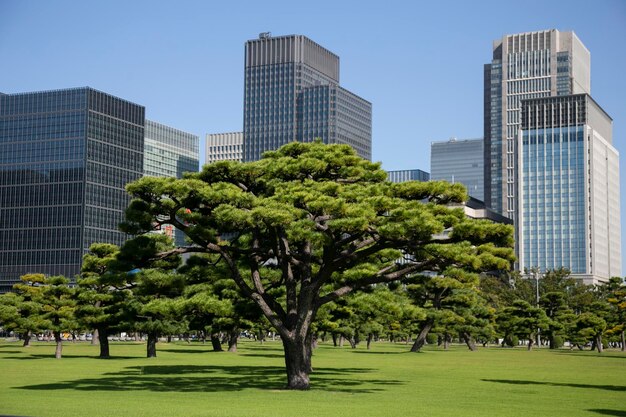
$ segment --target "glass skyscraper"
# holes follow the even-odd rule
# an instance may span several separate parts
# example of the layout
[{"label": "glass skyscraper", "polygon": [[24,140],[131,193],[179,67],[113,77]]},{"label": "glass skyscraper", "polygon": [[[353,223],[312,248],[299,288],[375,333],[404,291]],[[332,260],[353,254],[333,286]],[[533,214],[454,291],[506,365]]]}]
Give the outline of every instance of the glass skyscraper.
[{"label": "glass skyscraper", "polygon": [[145,113],[144,107],[90,88],[78,88],[65,90],[0,95],[0,291],[5,292],[25,273],[61,274],[71,278],[79,273],[83,255],[93,242],[108,242],[121,245],[127,237],[117,229],[130,199],[124,188],[126,184],[141,177],[143,172],[144,125]]},{"label": "glass skyscraper", "polygon": [[[199,172],[199,137],[195,135],[146,119],[145,128],[144,159],[144,175],[149,176],[182,178],[185,172]],[[176,229],[171,225],[164,225],[161,231],[174,239],[177,245],[185,245],[184,234]]]},{"label": "glass skyscraper", "polygon": [[517,183],[518,173],[517,161],[518,157],[517,138],[521,114],[521,101],[525,99],[584,93],[590,94],[590,53],[573,32],[560,32],[556,30],[546,30],[505,36],[493,43],[493,61],[484,68],[484,184],[485,202],[489,207],[516,221],[518,187]]},{"label": "glass skyscraper", "polygon": [[447,141],[439,141],[431,143],[431,180],[444,180],[453,183],[462,183],[467,189],[469,196],[484,202],[484,163],[483,159],[484,153],[484,143],[483,139],[467,139],[463,140],[451,139]]},{"label": "glass skyscraper", "polygon": [[521,174],[519,191],[520,207],[518,233],[520,244],[519,262],[522,270],[536,267],[543,271],[564,267],[587,283],[606,282],[611,276],[621,276],[621,241],[619,185],[619,156],[612,144],[612,120],[587,94],[581,94],[522,100],[519,165]]},{"label": "glass skyscraper", "polygon": [[372,110],[371,103],[339,86],[339,57],[306,37],[299,35],[271,37],[269,33],[261,33],[258,39],[246,41],[245,53],[244,124],[243,161],[259,160],[264,151],[276,149],[283,145],[294,141],[307,142],[320,139],[325,143],[338,143],[351,145],[362,158],[371,159],[371,130]]}]

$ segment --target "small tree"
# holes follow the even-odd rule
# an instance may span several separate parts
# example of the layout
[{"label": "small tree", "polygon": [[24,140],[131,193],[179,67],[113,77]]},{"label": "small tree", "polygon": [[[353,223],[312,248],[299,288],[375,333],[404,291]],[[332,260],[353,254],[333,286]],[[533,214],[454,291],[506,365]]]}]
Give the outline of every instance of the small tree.
[{"label": "small tree", "polygon": [[531,350],[534,343],[534,338],[538,329],[544,330],[548,328],[549,324],[549,320],[544,311],[538,307],[532,307],[528,302],[521,300],[516,300],[512,306],[506,308],[499,312],[496,320],[500,331],[504,333],[505,337],[511,335],[528,340],[528,350]]},{"label": "small tree", "polygon": [[52,331],[56,343],[55,358],[60,359],[62,356],[62,332],[71,332],[77,328],[75,317],[76,302],[73,289],[69,287],[69,279],[62,276],[45,277],[40,295],[40,300],[42,307],[42,317],[46,328]]},{"label": "small tree", "polygon": [[45,329],[45,323],[42,317],[41,293],[45,279],[44,274],[27,274],[20,277],[20,282],[13,286],[14,292],[3,294],[0,298],[0,320],[6,329],[17,333],[22,337],[24,347],[30,347],[30,343],[32,335]]},{"label": "small tree", "polygon": [[89,252],[83,258],[82,275],[77,281],[77,297],[78,303],[76,313],[77,318],[84,327],[93,330],[95,342],[100,346],[99,358],[110,358],[108,337],[112,331],[116,330],[123,319],[124,306],[128,303],[131,293],[128,287],[128,274],[115,271],[119,249],[116,245],[101,243],[91,245]]}]

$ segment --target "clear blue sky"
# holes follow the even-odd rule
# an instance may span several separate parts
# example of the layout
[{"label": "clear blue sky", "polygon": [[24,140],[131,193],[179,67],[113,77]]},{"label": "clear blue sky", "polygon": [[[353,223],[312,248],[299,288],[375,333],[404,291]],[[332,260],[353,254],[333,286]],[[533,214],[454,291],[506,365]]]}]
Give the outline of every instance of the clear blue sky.
[{"label": "clear blue sky", "polygon": [[428,171],[431,140],[483,137],[483,64],[490,62],[492,41],[506,34],[547,29],[573,30],[590,51],[592,59],[592,96],[614,119],[613,141],[622,156],[622,251],[626,253],[626,105],[626,0],[428,1],[252,1],[66,1],[0,0],[0,92],[9,93],[89,86],[146,106],[148,118],[199,135],[242,130],[243,74],[244,42],[268,30],[274,35],[304,34],[341,57],[341,85],[373,103],[373,160],[382,161],[385,169],[419,168]]}]

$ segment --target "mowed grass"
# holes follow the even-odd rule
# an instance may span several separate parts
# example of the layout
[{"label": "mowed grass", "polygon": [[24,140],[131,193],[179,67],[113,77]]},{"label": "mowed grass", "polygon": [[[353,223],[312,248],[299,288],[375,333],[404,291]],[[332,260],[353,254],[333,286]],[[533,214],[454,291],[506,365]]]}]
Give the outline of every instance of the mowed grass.
[{"label": "mowed grass", "polygon": [[303,393],[284,390],[285,378],[281,343],[241,341],[238,353],[212,352],[209,345],[177,343],[158,343],[158,358],[145,359],[145,345],[128,343],[111,345],[112,360],[97,360],[98,347],[85,343],[65,343],[62,360],[55,360],[53,344],[36,343],[30,348],[22,348],[19,343],[0,343],[0,414],[24,416],[218,416],[223,417],[286,416],[373,416],[377,417],[410,416],[626,416],[626,354],[616,351],[607,351],[601,355],[594,352],[507,349],[492,347],[470,352],[460,345],[446,351],[428,347],[421,353],[410,353],[404,344],[376,343],[370,352],[363,345],[356,349],[338,348],[323,344],[315,351],[313,362],[312,389]]}]

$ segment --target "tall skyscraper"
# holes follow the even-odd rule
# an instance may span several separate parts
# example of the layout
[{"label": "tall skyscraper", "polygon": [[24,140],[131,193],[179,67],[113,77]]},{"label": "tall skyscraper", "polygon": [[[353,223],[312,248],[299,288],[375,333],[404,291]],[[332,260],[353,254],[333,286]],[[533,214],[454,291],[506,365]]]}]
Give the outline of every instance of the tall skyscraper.
[{"label": "tall skyscraper", "polygon": [[273,37],[268,33],[261,33],[258,39],[247,41],[245,49],[244,127],[243,161],[258,160],[264,151],[276,149],[285,144],[294,141],[309,142],[319,138],[325,143],[338,143],[351,145],[362,158],[371,159],[371,128],[372,112],[371,103],[344,89],[339,84],[339,57],[306,37],[301,35]]},{"label": "tall skyscraper", "polygon": [[79,273],[83,255],[93,242],[123,243],[127,236],[117,229],[130,199],[124,188],[126,184],[141,177],[143,173],[144,124],[145,114],[144,107],[90,88],[79,88],[66,90],[0,95],[0,291],[7,291],[25,273],[40,273],[73,277]]},{"label": "tall skyscraper", "polygon": [[431,166],[430,168],[432,180],[444,180],[453,183],[462,183],[467,189],[470,196],[484,202],[484,143],[483,139],[467,139],[463,140],[451,139],[447,141],[439,141],[431,143]]},{"label": "tall skyscraper", "polygon": [[225,160],[238,161],[242,161],[243,155],[243,132],[232,132],[228,133],[206,134],[206,147],[205,162],[208,163]]},{"label": "tall skyscraper", "polygon": [[521,118],[521,100],[533,98],[584,93],[590,94],[590,53],[573,32],[559,32],[557,29],[504,36],[501,40],[494,41],[492,62],[484,66],[484,121],[485,201],[487,205],[506,216],[517,221],[516,217],[518,188],[517,184],[518,172],[517,162],[518,158],[517,136]]},{"label": "tall skyscraper", "polygon": [[537,267],[542,271],[564,267],[586,283],[606,282],[611,276],[621,276],[621,246],[619,156],[612,144],[612,119],[586,94],[522,100],[519,165],[520,175],[519,199],[521,203],[519,212],[518,237],[520,242],[519,261],[521,269]]},{"label": "tall skyscraper", "polygon": [[[144,159],[144,175],[149,176],[182,178],[185,172],[199,172],[199,137],[195,135],[146,119],[145,128]],[[177,245],[185,245],[184,234],[176,229],[171,225],[164,225],[161,231],[174,239]]]}]

